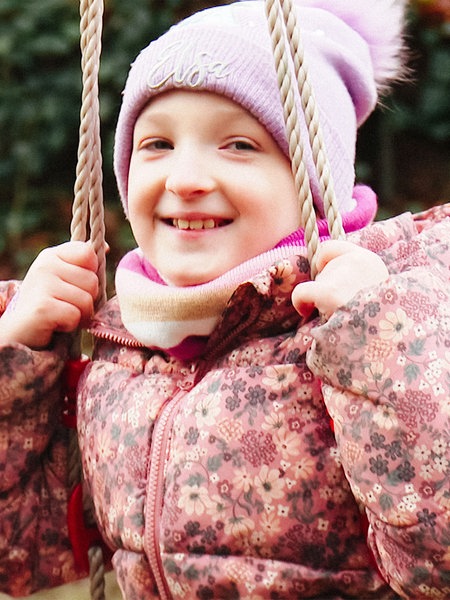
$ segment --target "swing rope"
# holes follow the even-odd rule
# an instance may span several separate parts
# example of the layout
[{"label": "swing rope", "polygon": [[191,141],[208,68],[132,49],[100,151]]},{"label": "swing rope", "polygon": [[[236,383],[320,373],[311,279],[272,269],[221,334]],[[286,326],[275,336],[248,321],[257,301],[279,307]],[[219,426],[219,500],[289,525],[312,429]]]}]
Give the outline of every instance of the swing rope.
[{"label": "swing rope", "polygon": [[[106,269],[104,216],[102,182],[102,162],[100,128],[98,76],[100,63],[103,9],[103,0],[80,0],[80,38],[82,81],[82,98],[80,116],[79,140],[71,226],[71,241],[87,241],[89,219],[89,237],[98,259],[99,292],[96,303],[97,309],[106,301]],[[105,586],[103,553],[100,546],[92,545],[88,550],[90,585],[90,593],[92,600],[105,600]],[[81,464],[76,429],[71,432],[69,451],[69,485],[72,490],[82,481]],[[71,354],[80,355],[80,336],[77,335]],[[83,509],[92,511],[89,497],[83,493]]]},{"label": "swing rope", "polygon": [[[312,279],[317,275],[316,260],[320,242],[309,177],[304,158],[304,148],[295,100],[294,85],[299,90],[302,107],[308,131],[308,140],[318,178],[331,238],[338,239],[345,237],[337,204],[319,120],[319,115],[304,58],[304,53],[300,33],[292,0],[265,0],[266,13],[272,45],[286,128],[293,174],[301,211],[301,224],[305,232],[305,238]],[[98,77],[100,61],[103,9],[103,0],[80,0],[80,35],[82,82],[82,104],[80,112],[80,134],[71,227],[71,240],[82,241],[87,240],[89,220],[89,238],[98,257],[99,294],[96,307],[100,307],[106,301],[106,271],[104,215],[102,185],[102,164],[100,130]],[[104,600],[105,585],[103,555],[100,547],[94,545],[88,550],[90,570],[90,591],[92,600]],[[81,480],[81,469],[78,444],[74,431],[69,451],[69,482],[74,485]],[[292,77],[289,56],[293,62],[295,82]]]},{"label": "swing rope", "polygon": [[[265,7],[283,109],[290,155],[295,184],[299,200],[301,216],[301,224],[305,232],[305,239],[312,278],[314,279],[317,273],[316,261],[319,247],[319,237],[316,216],[309,178],[304,159],[304,143],[302,139],[295,99],[294,85],[299,92],[308,132],[308,139],[319,183],[330,234],[333,239],[343,239],[345,235],[340,214],[337,208],[337,203],[319,118],[319,114],[304,57],[304,51],[296,14],[292,0],[265,0]],[[289,55],[292,60],[296,80],[294,84],[288,59]]]},{"label": "swing rope", "polygon": [[71,239],[85,241],[87,237],[87,223],[89,214],[90,238],[99,262],[98,271],[100,292],[97,301],[98,307],[106,300],[105,253],[105,235],[102,184],[102,163],[100,130],[98,78],[100,61],[103,8],[103,0],[81,0],[80,5],[81,60],[83,89],[80,116],[80,135],[74,192],[73,215],[71,226]]}]

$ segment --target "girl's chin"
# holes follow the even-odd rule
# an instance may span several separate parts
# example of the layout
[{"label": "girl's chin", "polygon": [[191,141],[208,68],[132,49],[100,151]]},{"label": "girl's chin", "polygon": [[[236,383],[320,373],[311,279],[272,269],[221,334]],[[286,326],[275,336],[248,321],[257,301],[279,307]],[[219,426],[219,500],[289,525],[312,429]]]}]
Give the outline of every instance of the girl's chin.
[{"label": "girl's chin", "polygon": [[196,272],[188,268],[186,268],[176,272],[171,269],[163,270],[165,269],[158,270],[159,275],[167,285],[177,287],[187,287],[196,286],[208,283],[227,272],[221,268],[215,271],[209,271],[208,273],[200,272]]},{"label": "girl's chin", "polygon": [[200,277],[196,278],[176,277],[171,277],[161,276],[167,285],[173,287],[191,287],[205,284],[215,279],[215,277],[209,278],[204,278]]}]

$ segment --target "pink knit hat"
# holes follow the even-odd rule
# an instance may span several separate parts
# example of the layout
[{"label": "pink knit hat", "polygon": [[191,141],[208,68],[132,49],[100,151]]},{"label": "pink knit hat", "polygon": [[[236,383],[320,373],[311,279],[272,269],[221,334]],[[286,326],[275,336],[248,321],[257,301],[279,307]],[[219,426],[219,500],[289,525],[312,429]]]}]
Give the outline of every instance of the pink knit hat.
[{"label": "pink knit hat", "polygon": [[[261,0],[250,0],[203,10],[177,24],[141,52],[132,66],[126,84],[116,132],[114,162],[120,196],[127,212],[128,172],[132,148],[133,130],[137,117],[152,97],[175,88],[211,91],[229,98],[241,105],[257,118],[272,136],[285,154],[289,155],[282,110],[264,5]],[[402,52],[403,2],[398,0],[296,0],[298,24],[301,29],[306,61],[319,114],[339,208],[343,214],[353,208],[354,164],[357,129],[375,108],[379,94],[385,91],[389,82],[398,77]],[[321,211],[323,205],[311,156],[308,151],[305,157],[316,207]],[[304,140],[307,136],[299,98],[297,104]]]}]

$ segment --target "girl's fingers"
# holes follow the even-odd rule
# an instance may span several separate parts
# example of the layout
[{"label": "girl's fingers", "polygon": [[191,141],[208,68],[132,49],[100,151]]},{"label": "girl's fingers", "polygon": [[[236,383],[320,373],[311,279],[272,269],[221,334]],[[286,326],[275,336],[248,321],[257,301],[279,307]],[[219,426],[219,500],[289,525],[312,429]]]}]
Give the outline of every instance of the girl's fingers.
[{"label": "girl's fingers", "polygon": [[30,268],[21,285],[19,292],[14,301],[13,311],[2,317],[0,331],[6,341],[16,341],[35,348],[44,347],[48,344],[54,331],[70,332],[89,320],[93,314],[95,301],[98,295],[97,258],[91,244],[80,242],[69,242],[57,247],[47,249],[40,253]]}]

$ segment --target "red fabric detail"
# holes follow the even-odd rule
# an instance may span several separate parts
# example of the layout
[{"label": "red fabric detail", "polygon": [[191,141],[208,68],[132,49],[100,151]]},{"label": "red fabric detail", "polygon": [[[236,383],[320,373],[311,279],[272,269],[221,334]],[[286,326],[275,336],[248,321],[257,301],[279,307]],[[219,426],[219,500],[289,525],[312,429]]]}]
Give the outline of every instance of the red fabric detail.
[{"label": "red fabric detail", "polygon": [[83,356],[76,359],[70,359],[66,362],[63,374],[63,399],[62,421],[65,426],[72,429],[76,429],[76,395],[78,382],[80,377],[90,360],[87,356]]},{"label": "red fabric detail", "polygon": [[75,487],[69,499],[68,506],[67,518],[69,539],[71,543],[76,567],[81,572],[89,573],[89,563],[88,550],[93,546],[100,546],[103,551],[103,555],[105,563],[110,561],[112,553],[105,543],[97,527],[95,526],[87,527],[84,520],[83,501],[83,491],[82,484],[75,485]]}]

